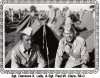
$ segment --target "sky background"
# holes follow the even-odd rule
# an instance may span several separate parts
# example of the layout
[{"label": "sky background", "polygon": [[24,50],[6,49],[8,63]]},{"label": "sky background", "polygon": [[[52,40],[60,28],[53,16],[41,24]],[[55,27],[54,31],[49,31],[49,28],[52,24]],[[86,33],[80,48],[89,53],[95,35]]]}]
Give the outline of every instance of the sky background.
[{"label": "sky background", "polygon": [[[3,10],[9,10],[7,9],[12,8],[17,11],[19,9],[23,10],[23,9],[27,8],[29,11],[29,9],[31,5],[35,5],[38,11],[41,10],[49,10],[48,5],[51,5],[49,4],[5,4],[3,8],[5,9]],[[64,6],[68,6],[70,10],[75,11],[79,11],[82,7],[82,9],[89,10],[89,6],[93,4],[51,4],[55,7],[57,7],[61,9],[61,11]]]}]

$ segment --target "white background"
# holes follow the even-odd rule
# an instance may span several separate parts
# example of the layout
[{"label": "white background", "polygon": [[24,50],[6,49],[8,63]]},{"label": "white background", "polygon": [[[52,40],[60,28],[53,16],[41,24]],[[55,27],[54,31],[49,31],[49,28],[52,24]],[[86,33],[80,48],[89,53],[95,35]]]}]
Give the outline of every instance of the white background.
[{"label": "white background", "polygon": [[[98,73],[94,74],[87,74],[86,73],[85,78],[100,78],[100,70]],[[11,78],[11,75],[9,74],[10,75],[6,74],[1,74],[0,72],[0,78]],[[99,2],[100,4],[100,0],[96,0]],[[100,40],[99,43],[100,45]],[[99,64],[100,66],[100,61]],[[100,29],[98,30],[100,31]],[[100,32],[98,33],[100,34]],[[0,1],[1,1],[2,0],[0,0]],[[99,7],[100,7],[100,6],[99,5]],[[100,9],[99,8],[99,10],[100,10]],[[99,22],[100,22],[100,21],[99,20]],[[99,37],[100,39],[100,36]],[[100,52],[100,49],[99,50]],[[99,56],[100,56],[100,55],[99,54]]]}]

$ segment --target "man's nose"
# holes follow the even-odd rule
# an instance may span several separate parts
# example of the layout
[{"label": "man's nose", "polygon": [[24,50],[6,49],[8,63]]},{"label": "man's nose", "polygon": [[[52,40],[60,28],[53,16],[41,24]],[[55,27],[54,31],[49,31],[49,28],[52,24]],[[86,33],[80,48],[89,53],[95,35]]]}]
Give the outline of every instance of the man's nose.
[{"label": "man's nose", "polygon": [[70,36],[70,33],[68,33],[67,36]]},{"label": "man's nose", "polygon": [[31,40],[29,40],[28,43],[31,44]]}]

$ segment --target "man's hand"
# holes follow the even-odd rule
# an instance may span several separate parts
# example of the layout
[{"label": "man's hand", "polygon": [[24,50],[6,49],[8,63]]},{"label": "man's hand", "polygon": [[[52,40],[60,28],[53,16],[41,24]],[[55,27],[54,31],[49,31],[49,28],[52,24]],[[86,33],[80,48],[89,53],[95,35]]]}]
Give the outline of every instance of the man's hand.
[{"label": "man's hand", "polygon": [[72,56],[77,59],[82,57],[81,56],[81,55],[77,53],[70,52],[69,55],[70,56]]}]

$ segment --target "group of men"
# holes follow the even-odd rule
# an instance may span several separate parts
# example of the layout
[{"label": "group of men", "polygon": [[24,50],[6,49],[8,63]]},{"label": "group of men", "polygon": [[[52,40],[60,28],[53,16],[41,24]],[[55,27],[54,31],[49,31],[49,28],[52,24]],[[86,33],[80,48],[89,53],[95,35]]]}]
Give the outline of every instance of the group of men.
[{"label": "group of men", "polygon": [[[56,54],[54,68],[61,68],[62,61],[64,60],[64,56],[66,58],[66,62],[64,67],[67,68],[87,68],[87,65],[86,65],[89,60],[89,56],[87,48],[85,39],[80,36],[77,35],[77,30],[76,32],[75,28],[71,22],[72,22],[71,18],[69,16],[70,12],[71,11],[67,9],[69,8],[65,9],[68,10],[65,14],[65,19],[64,23],[62,27],[63,27],[63,36],[61,40],[59,42]],[[40,46],[36,45],[37,44],[32,44],[32,32],[35,30],[30,27],[28,27],[24,29],[21,33],[21,37],[20,37],[21,39],[19,45],[13,48],[15,49],[12,50],[11,61],[11,68],[45,68],[46,66],[46,61],[45,61],[43,56],[40,50],[39,49]],[[51,22],[52,21],[48,22],[51,23]],[[52,20],[54,19],[49,19]],[[52,24],[47,24],[50,25]],[[52,18],[52,15],[51,16]]]},{"label": "group of men", "polygon": [[[73,26],[69,27],[65,29],[64,30],[63,36],[64,36],[59,42],[59,44],[56,55],[55,62],[55,68],[60,68],[60,66],[62,62],[63,58],[63,54],[66,53],[66,57],[68,58],[66,63],[65,68],[81,67],[86,67],[86,64],[89,58],[88,52],[86,50],[86,45],[85,41],[82,37],[76,36],[75,32],[76,32],[74,28],[72,27]],[[12,51],[11,60],[11,68],[33,68],[35,67],[40,68],[44,68],[46,64],[44,63],[46,63],[43,56],[40,51],[37,45],[32,45],[31,35],[32,31],[35,31],[30,27],[28,27],[24,29],[21,33],[21,39],[19,45],[15,47]],[[37,62],[37,66],[36,64],[35,62]]]}]

